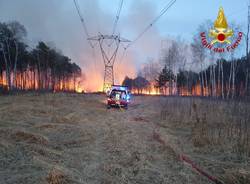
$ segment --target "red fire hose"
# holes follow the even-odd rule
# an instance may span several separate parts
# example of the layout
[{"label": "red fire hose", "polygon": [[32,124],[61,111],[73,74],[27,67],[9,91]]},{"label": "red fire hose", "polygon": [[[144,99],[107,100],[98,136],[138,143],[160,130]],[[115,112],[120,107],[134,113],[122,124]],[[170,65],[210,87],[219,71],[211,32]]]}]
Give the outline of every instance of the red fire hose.
[{"label": "red fire hose", "polygon": [[200,168],[191,160],[186,156],[184,155],[180,155],[180,160],[182,160],[182,161],[187,163],[191,165],[193,169],[194,169],[200,174],[206,177],[211,181],[212,181],[216,184],[222,184],[224,183],[220,181],[215,177],[210,175]]},{"label": "red fire hose", "polygon": [[[215,177],[210,175],[206,172],[197,166],[193,161],[183,154],[179,154],[179,156],[180,160],[192,166],[192,168],[198,172],[200,174],[208,178],[208,179],[216,184],[225,184],[219,180]],[[154,131],[153,134],[153,139],[155,140],[164,146],[166,145],[166,142],[161,138],[159,134]]]}]

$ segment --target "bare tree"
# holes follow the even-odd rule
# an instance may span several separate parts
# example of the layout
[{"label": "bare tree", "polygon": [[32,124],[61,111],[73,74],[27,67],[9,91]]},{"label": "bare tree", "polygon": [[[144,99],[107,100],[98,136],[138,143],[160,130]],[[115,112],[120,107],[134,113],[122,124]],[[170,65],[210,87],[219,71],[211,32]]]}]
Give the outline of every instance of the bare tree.
[{"label": "bare tree", "polygon": [[205,50],[201,44],[200,45],[200,40],[198,38],[194,38],[193,41],[193,43],[191,45],[193,56],[194,63],[199,64],[200,66],[200,72],[201,70],[199,77],[200,82],[201,94],[203,97],[204,93],[204,87],[203,70],[203,63],[205,59]]},{"label": "bare tree", "polygon": [[245,93],[248,93],[248,89],[249,75],[249,69],[250,65],[249,56],[249,39],[250,23],[250,3],[249,1],[248,10],[247,26],[246,41],[246,71],[245,86]]},{"label": "bare tree", "polygon": [[211,61],[209,61],[211,64],[209,68],[209,84],[207,84],[208,92],[209,96],[215,97],[216,95],[216,79],[215,75],[216,61],[215,63],[216,59],[215,54],[212,50],[211,52],[210,50],[209,57],[208,59]]},{"label": "bare tree", "polygon": [[235,53],[231,52],[231,55],[230,60],[231,58],[230,72],[228,84],[227,99],[230,97],[231,89],[232,88],[231,85],[232,78],[233,72],[233,65],[234,61],[233,63],[234,58],[234,54]]},{"label": "bare tree", "polygon": [[[173,72],[174,76],[174,79],[169,81],[168,84],[169,95],[171,95],[173,94],[173,90],[176,89],[177,79],[177,73],[180,67],[183,67],[183,64],[185,67],[186,58],[185,57],[186,50],[187,48],[183,41],[178,40],[176,41],[172,41],[172,42],[168,50],[165,51],[164,61],[164,65],[166,66],[168,70]],[[175,88],[174,86],[175,84]]]},{"label": "bare tree", "polygon": [[153,89],[154,87],[155,89],[155,80],[158,76],[158,73],[159,75],[161,69],[160,65],[161,64],[157,62],[152,59],[147,59],[149,60],[145,63],[143,65],[142,69],[139,71],[140,75],[148,81],[149,81],[150,85],[148,87],[148,92],[151,93]]},{"label": "bare tree", "polygon": [[[19,52],[19,46],[20,42],[22,42],[27,33],[23,25],[15,21],[14,22],[4,23],[3,22],[0,26],[0,36],[1,50],[4,57],[5,64],[6,70],[6,78],[8,82],[8,87],[11,91],[16,80],[16,71],[18,58]],[[12,76],[13,73],[13,78]]]},{"label": "bare tree", "polygon": [[209,52],[210,52],[209,49],[205,49],[201,42],[200,33],[203,32],[205,32],[207,36],[210,33],[208,32],[212,27],[213,23],[209,20],[207,20],[199,26],[193,37],[193,42],[192,40],[191,46],[193,58],[193,62],[198,66],[200,70],[200,74],[199,78],[200,81],[201,95],[204,96],[207,88],[208,88],[208,80],[206,72],[204,70],[206,69],[207,65],[205,62],[208,55],[210,55]]}]

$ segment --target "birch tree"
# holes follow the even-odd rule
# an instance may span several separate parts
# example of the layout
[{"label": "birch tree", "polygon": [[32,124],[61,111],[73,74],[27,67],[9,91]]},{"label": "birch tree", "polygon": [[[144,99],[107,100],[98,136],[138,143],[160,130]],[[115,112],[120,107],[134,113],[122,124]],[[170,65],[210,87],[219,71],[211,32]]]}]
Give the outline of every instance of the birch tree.
[{"label": "birch tree", "polygon": [[15,21],[14,22],[4,23],[0,23],[0,44],[1,50],[4,60],[6,71],[6,78],[9,90],[12,90],[15,83],[16,78],[16,74],[19,51],[19,44],[21,44],[27,33],[23,25]]},{"label": "birch tree", "polygon": [[199,26],[197,30],[194,34],[193,39],[191,45],[192,53],[193,57],[193,61],[199,69],[200,73],[199,78],[200,78],[200,82],[201,94],[203,96],[205,95],[204,92],[207,87],[208,83],[207,80],[207,75],[205,71],[206,68],[208,64],[204,62],[206,61],[206,59],[209,54],[209,49],[205,49],[201,42],[200,33],[203,32],[205,32],[207,36],[209,31],[212,28],[213,24],[211,21],[207,20]]}]

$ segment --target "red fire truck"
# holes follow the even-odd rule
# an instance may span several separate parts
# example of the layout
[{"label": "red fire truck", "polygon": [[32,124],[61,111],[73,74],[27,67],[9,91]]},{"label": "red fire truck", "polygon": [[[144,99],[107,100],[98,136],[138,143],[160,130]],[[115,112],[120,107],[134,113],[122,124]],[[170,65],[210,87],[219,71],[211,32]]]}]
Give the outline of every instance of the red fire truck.
[{"label": "red fire truck", "polygon": [[107,108],[110,109],[112,107],[122,107],[126,109],[128,108],[128,105],[130,101],[130,93],[127,87],[126,86],[114,85],[113,85],[107,95],[108,95],[107,104]]}]

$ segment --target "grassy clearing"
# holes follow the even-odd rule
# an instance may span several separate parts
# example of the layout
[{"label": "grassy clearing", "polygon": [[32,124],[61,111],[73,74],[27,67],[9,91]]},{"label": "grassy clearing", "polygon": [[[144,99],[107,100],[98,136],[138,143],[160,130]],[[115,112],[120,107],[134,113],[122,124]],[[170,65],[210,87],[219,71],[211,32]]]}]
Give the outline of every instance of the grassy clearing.
[{"label": "grassy clearing", "polygon": [[248,102],[230,101],[213,100],[194,98],[183,98],[171,97],[162,102],[161,119],[163,120],[159,123],[159,126],[172,130],[172,134],[176,136],[176,144],[179,144],[178,151],[191,155],[196,162],[219,177],[226,183],[232,184],[239,183],[250,183],[250,105]]},{"label": "grassy clearing", "polygon": [[248,120],[247,103],[239,102],[231,102],[213,101],[195,98],[177,98],[153,96],[135,96],[128,110],[113,109],[107,110],[105,106],[105,96],[87,94],[83,95],[63,94],[28,94],[17,96],[0,96],[0,183],[6,184],[21,183],[29,184],[38,183],[44,184],[83,183],[118,183],[124,184],[128,183],[159,184],[169,183],[176,184],[182,183],[189,184],[207,184],[212,183],[182,163],[179,158],[180,153],[186,154],[200,166],[226,183],[248,183],[249,170],[249,137]]}]

